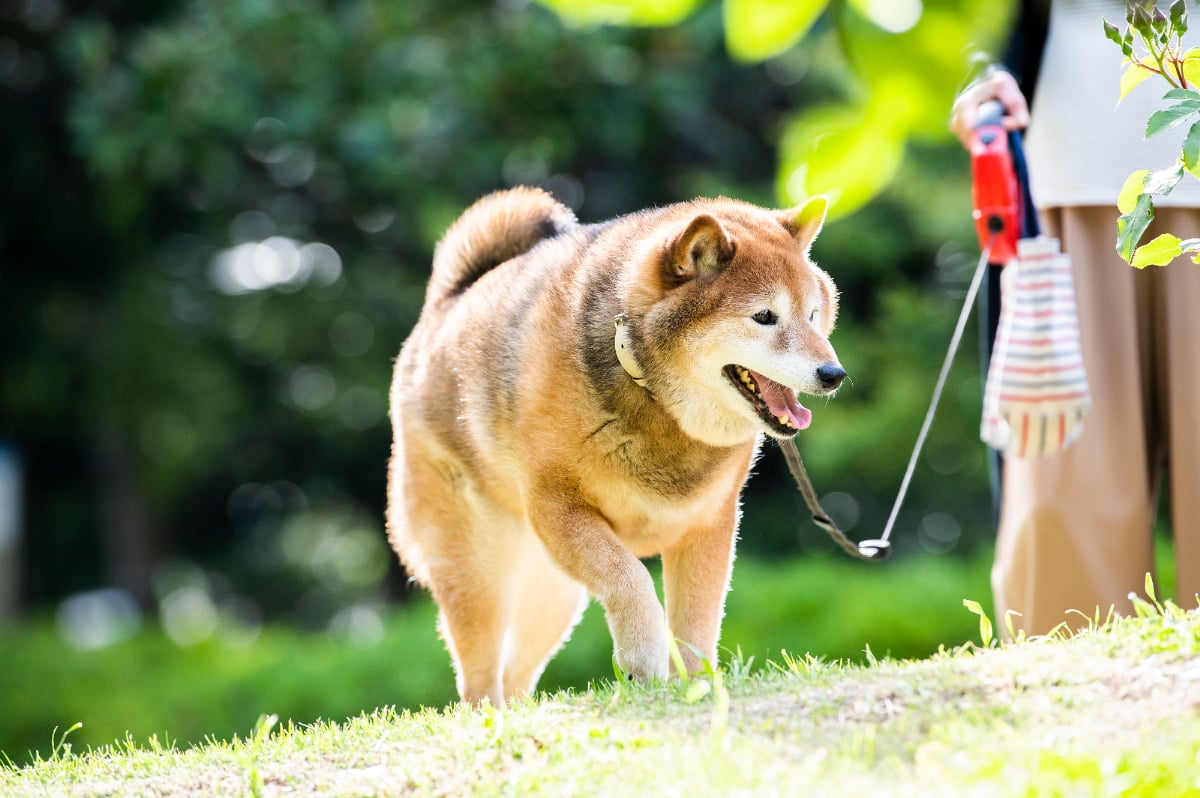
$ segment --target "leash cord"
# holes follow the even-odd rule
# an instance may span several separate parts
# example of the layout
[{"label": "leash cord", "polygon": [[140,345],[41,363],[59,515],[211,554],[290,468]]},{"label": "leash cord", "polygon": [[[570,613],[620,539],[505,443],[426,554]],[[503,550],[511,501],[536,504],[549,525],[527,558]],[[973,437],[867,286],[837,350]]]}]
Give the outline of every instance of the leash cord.
[{"label": "leash cord", "polygon": [[874,559],[863,555],[858,546],[846,536],[827,514],[821,505],[800,456],[794,439],[781,440],[781,448],[790,471],[812,515],[812,521],[821,528],[850,556],[861,559]]},{"label": "leash cord", "polygon": [[812,521],[824,530],[845,552],[858,559],[867,560],[885,559],[890,553],[890,535],[912,479],[918,459],[927,438],[951,368],[987,267],[991,246],[984,248],[970,284],[927,411],[881,539],[853,543],[837,526],[823,509],[805,469],[794,438],[782,441],[781,446],[786,462],[809,509],[813,513]]}]

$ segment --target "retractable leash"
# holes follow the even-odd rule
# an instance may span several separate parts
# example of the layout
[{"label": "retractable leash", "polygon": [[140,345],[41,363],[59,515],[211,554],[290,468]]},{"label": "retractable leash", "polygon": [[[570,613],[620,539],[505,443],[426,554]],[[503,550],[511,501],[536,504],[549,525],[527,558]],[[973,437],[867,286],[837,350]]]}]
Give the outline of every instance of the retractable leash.
[{"label": "retractable leash", "polygon": [[973,183],[973,217],[981,248],[989,254],[989,262],[1004,265],[1016,257],[1023,205],[1014,154],[1009,145],[1009,135],[1002,125],[1004,109],[998,101],[991,100],[979,106],[977,123],[973,130],[970,149]]},{"label": "retractable leash", "polygon": [[780,442],[786,462],[811,513],[813,522],[825,531],[849,556],[868,561],[887,559],[891,552],[890,536],[904,500],[942,395],[948,375],[989,262],[1005,263],[1016,255],[1021,201],[1007,134],[1001,123],[1003,108],[999,102],[990,101],[979,108],[980,121],[974,129],[970,150],[973,176],[973,215],[982,250],[940,371],[930,403],[881,538],[856,543],[849,539],[823,509],[802,462],[794,438]]}]

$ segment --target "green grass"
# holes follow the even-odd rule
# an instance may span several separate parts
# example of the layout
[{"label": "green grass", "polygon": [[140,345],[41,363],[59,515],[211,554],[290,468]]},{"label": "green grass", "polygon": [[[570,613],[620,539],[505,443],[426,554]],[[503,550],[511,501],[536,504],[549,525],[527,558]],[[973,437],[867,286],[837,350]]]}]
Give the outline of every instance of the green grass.
[{"label": "green grass", "polygon": [[[384,706],[414,709],[444,706],[455,698],[450,660],[435,630],[435,610],[422,592],[420,599],[395,609],[386,620],[384,638],[372,646],[357,646],[323,635],[270,626],[249,646],[217,637],[195,647],[179,648],[156,629],[146,628],[132,638],[97,651],[79,651],[64,643],[53,624],[41,623],[22,629],[0,630],[0,678],[0,749],[18,764],[51,754],[53,735],[82,722],[69,738],[77,749],[152,737],[184,748],[212,737],[223,740],[252,728],[260,715],[277,715],[283,724],[339,720]],[[768,564],[743,557],[735,566],[722,640],[729,651],[760,664],[784,650],[862,662],[868,647],[879,656],[922,657],[974,634],[975,619],[960,606],[963,596],[987,596],[987,557],[982,553],[972,558],[914,557],[880,565],[856,563],[837,556]],[[588,683],[612,677],[611,640],[600,607],[593,605],[567,645],[554,659],[540,683],[543,690],[586,689]]]},{"label": "green grass", "polygon": [[1142,605],[1141,617],[1096,625],[1081,634],[990,646],[968,644],[914,661],[876,660],[858,664],[788,656],[752,671],[738,657],[706,676],[654,686],[605,683],[588,692],[562,692],[502,709],[381,710],[342,722],[298,726],[266,718],[249,727],[247,738],[186,748],[131,743],[75,754],[69,738],[50,756],[24,768],[0,769],[0,793],[6,796],[181,795],[552,795],[1059,796],[1183,796],[1200,794],[1200,714],[1196,710],[1195,686],[1200,676],[1200,616],[1169,605]]}]

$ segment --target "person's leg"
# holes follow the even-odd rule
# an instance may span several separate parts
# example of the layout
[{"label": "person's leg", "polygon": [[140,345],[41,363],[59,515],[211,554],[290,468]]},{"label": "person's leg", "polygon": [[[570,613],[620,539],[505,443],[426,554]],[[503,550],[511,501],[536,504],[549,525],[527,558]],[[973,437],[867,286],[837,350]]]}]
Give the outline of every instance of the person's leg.
[{"label": "person's leg", "polygon": [[1128,593],[1140,590],[1153,563],[1150,531],[1155,505],[1151,458],[1146,445],[1148,410],[1144,387],[1149,367],[1149,336],[1139,333],[1139,319],[1150,285],[1114,254],[1115,216],[1110,208],[1069,208],[1044,214],[1049,234],[1058,236],[1072,261],[1085,366],[1093,400],[1078,441],[1055,455],[1033,459],[1005,458],[998,536],[992,578],[997,618],[1001,629],[1007,628],[1006,613],[1014,610],[1013,627],[1029,634],[1044,634],[1065,620],[1072,627],[1084,626],[1098,611],[1102,621],[1114,605],[1118,612],[1129,612]]},{"label": "person's leg", "polygon": [[[1182,608],[1196,608],[1196,594],[1200,592],[1200,411],[1200,268],[1184,257],[1159,270],[1158,324],[1160,363],[1157,383],[1161,402],[1169,464],[1172,529],[1174,538],[1177,576],[1176,599]],[[1184,238],[1200,237],[1200,209],[1158,209],[1156,220],[1161,229]]]}]

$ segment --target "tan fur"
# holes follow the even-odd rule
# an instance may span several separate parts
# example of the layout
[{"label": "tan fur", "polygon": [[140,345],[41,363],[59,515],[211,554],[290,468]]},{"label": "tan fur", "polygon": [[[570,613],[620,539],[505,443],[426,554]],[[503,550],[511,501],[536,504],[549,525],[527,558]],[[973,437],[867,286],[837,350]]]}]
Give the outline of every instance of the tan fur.
[{"label": "tan fur", "polygon": [[[669,673],[668,635],[676,636],[688,668],[700,668],[702,657],[714,663],[739,516],[739,495],[764,434],[791,435],[760,418],[722,369],[738,363],[802,393],[825,395],[836,389],[841,372],[827,339],[836,318],[837,294],[828,276],[808,260],[807,251],[825,216],[823,198],[791,211],[769,211],[733,200],[698,200],[634,214],[601,225],[579,226],[568,210],[537,189],[516,189],[487,196],[465,212],[438,245],[425,309],[396,362],[391,398],[394,447],[389,472],[388,534],[408,571],[434,593],[462,700],[499,702],[533,690],[546,662],[569,635],[590,594],[604,606],[620,668],[634,679],[661,678]],[[631,345],[647,378],[645,391],[622,369],[615,355],[613,318],[626,313]],[[652,579],[639,558],[662,556],[666,612],[659,604]],[[750,317],[769,308],[778,320],[766,326]]]}]

